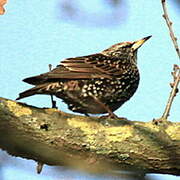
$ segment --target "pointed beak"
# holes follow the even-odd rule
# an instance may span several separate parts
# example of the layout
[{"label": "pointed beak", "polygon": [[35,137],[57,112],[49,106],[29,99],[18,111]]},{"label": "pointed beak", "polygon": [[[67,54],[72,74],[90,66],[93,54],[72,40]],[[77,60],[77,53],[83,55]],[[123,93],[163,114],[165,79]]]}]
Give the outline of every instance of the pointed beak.
[{"label": "pointed beak", "polygon": [[148,39],[152,37],[153,36],[148,36],[144,38],[134,42],[134,43],[132,47],[133,50],[136,50],[143,45],[141,44],[145,44],[143,43],[148,40]]}]

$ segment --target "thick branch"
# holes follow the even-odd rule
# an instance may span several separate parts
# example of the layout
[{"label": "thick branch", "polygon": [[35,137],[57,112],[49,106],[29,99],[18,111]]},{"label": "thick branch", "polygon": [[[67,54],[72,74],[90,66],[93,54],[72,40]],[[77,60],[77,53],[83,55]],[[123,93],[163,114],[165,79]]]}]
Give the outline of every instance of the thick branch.
[{"label": "thick branch", "polygon": [[35,160],[39,162],[51,165],[63,165],[95,172],[105,172],[117,169],[117,170],[126,169],[124,170],[140,171],[152,173],[164,173],[180,175],[180,123],[173,123],[167,122],[158,127],[151,122],[138,122],[119,119],[120,120],[108,120],[109,126],[102,125],[105,120],[96,118],[79,116],[65,113],[55,109],[43,109],[30,106],[2,98],[0,98],[0,147],[12,155]]}]

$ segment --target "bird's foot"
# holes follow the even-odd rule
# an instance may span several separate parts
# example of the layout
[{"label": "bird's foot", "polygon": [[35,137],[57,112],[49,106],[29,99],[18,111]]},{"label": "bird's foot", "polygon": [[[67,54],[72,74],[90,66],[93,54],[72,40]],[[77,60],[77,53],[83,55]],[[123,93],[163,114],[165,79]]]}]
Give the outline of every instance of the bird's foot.
[{"label": "bird's foot", "polygon": [[56,101],[52,99],[52,108],[54,108],[58,109],[58,107],[56,105]]},{"label": "bird's foot", "polygon": [[[116,126],[127,124],[131,123],[130,122],[127,118],[123,117],[119,117],[117,116],[113,113],[114,114],[111,114],[104,116],[99,117],[100,120],[103,120],[100,122],[106,126],[113,126],[111,125]],[[114,120],[115,119],[117,120]]]},{"label": "bird's foot", "polygon": [[105,118],[108,119],[106,118],[113,119],[118,119],[119,117],[113,113],[109,113],[108,115],[102,116],[99,118]]}]

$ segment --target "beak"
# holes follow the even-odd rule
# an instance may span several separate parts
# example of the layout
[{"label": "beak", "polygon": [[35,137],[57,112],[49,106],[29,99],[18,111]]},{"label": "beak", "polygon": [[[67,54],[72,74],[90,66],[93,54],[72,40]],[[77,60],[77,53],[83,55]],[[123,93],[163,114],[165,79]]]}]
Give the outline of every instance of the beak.
[{"label": "beak", "polygon": [[137,50],[140,46],[141,47],[142,44],[144,44],[144,42],[148,40],[148,39],[152,37],[153,36],[148,36],[144,38],[134,42],[133,46],[132,47],[133,50]]}]

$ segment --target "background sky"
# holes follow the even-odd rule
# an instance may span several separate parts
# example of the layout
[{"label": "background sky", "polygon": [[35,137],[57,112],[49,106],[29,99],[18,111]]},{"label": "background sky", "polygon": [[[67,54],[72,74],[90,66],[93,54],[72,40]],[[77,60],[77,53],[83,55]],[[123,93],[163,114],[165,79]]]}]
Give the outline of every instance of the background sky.
[{"label": "background sky", "polygon": [[[137,40],[152,34],[152,38],[145,43],[139,50],[138,55],[138,65],[140,70],[141,78],[139,87],[133,98],[116,111],[117,116],[126,117],[131,120],[148,121],[161,116],[164,110],[169,95],[170,89],[169,83],[171,82],[172,78],[170,74],[172,70],[173,64],[178,64],[179,62],[177,55],[170,39],[166,25],[162,15],[161,1],[127,0],[122,1],[123,5],[114,7],[106,4],[102,1],[92,0],[73,0],[74,6],[72,7],[64,0],[55,0],[47,1],[33,0],[31,1],[9,1],[6,7],[6,14],[0,17],[0,73],[1,81],[0,96],[11,99],[16,99],[19,92],[31,87],[20,80],[26,77],[39,74],[48,71],[48,64],[55,66],[64,58],[86,55],[98,52],[118,42]],[[51,167],[45,166],[41,175],[36,175],[35,168],[36,162],[8,156],[5,152],[1,152],[0,157],[0,164],[2,161],[0,172],[0,178],[4,180],[17,180],[29,179],[33,180],[70,179],[96,179],[82,173],[73,171],[63,168],[61,172],[55,170]],[[38,95],[24,99],[21,101],[39,107],[51,107],[50,96],[39,96]],[[173,27],[178,38],[180,34],[180,30],[179,7],[177,7],[169,1],[168,6],[170,17],[174,22]],[[173,103],[169,119],[174,122],[179,120],[180,95],[178,94]],[[170,176],[152,175],[157,179],[170,179],[175,180],[179,177]],[[66,105],[58,101],[58,108],[68,112]],[[99,177],[99,179],[104,179],[104,177]],[[71,17],[65,16],[70,14]],[[78,7],[76,3],[80,3]]]}]

